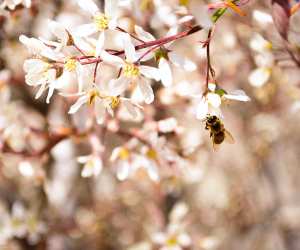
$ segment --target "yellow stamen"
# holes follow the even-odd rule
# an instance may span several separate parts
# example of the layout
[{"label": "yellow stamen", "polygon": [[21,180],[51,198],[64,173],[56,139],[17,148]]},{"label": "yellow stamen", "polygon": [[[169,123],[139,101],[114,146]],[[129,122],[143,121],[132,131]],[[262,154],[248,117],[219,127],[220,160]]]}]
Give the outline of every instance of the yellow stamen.
[{"label": "yellow stamen", "polygon": [[226,6],[230,8],[235,12],[241,16],[246,16],[246,13],[240,9],[237,5],[236,5],[231,1],[229,0],[224,2]]},{"label": "yellow stamen", "polygon": [[96,25],[98,30],[101,31],[108,29],[109,19],[111,19],[103,14],[99,14],[94,16],[94,22]]},{"label": "yellow stamen", "polygon": [[120,150],[119,155],[120,159],[123,160],[127,160],[129,158],[130,154],[129,150],[124,147],[123,146]]},{"label": "yellow stamen", "polygon": [[93,104],[96,98],[96,97],[100,97],[100,96],[99,92],[95,89],[94,89],[90,91],[89,94],[88,104],[90,105]]},{"label": "yellow stamen", "polygon": [[120,98],[115,96],[111,96],[109,97],[110,101],[110,107],[113,109],[117,108],[120,102]]},{"label": "yellow stamen", "polygon": [[157,154],[155,150],[153,149],[149,149],[148,151],[147,149],[146,156],[150,159],[155,160],[157,158]]},{"label": "yellow stamen", "polygon": [[139,76],[140,72],[138,67],[135,65],[131,63],[126,63],[123,69],[123,74],[127,77],[135,77]]},{"label": "yellow stamen", "polygon": [[70,71],[70,72],[75,70],[76,68],[76,60],[74,59],[68,59],[65,64],[64,67],[66,70]]},{"label": "yellow stamen", "polygon": [[173,237],[168,238],[166,244],[166,245],[170,247],[174,246],[178,244],[177,239],[175,236],[171,236]]}]

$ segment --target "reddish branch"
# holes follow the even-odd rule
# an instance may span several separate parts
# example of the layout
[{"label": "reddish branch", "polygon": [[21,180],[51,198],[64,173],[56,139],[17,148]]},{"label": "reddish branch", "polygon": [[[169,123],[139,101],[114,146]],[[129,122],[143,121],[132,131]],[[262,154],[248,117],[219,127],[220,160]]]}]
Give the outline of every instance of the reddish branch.
[{"label": "reddish branch", "polygon": [[[202,26],[197,25],[185,31],[183,31],[174,35],[173,35],[155,40],[143,43],[134,47],[136,48],[134,49],[138,50],[151,47],[153,46],[158,47],[162,46],[168,43],[172,42],[190,35],[202,30]],[[84,57],[86,56],[81,56],[76,58],[80,61],[83,60],[88,60],[84,62],[81,62],[82,65],[102,62],[102,60],[100,57],[96,58],[91,56]],[[125,52],[123,49],[122,51],[118,51],[111,53],[112,55],[119,56],[124,54]]]}]

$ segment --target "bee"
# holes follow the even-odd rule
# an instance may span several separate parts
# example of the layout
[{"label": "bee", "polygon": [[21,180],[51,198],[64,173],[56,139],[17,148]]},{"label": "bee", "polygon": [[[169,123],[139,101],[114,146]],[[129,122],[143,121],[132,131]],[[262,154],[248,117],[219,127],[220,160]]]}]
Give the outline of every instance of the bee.
[{"label": "bee", "polygon": [[234,142],[233,136],[225,129],[224,125],[220,119],[217,116],[213,115],[208,115],[205,120],[205,129],[209,130],[210,134],[210,137],[212,141],[214,150],[217,150],[218,146],[224,142],[225,141],[229,143],[233,144]]}]

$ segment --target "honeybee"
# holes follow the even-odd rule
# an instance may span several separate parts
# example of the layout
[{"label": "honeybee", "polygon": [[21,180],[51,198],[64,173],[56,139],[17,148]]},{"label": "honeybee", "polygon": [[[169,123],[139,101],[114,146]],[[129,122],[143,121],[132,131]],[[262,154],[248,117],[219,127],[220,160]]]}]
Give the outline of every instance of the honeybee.
[{"label": "honeybee", "polygon": [[205,128],[206,129],[210,131],[210,137],[212,141],[214,150],[217,150],[219,145],[223,143],[225,141],[231,144],[235,143],[234,142],[233,136],[225,129],[224,125],[220,119],[217,116],[213,115],[208,115],[205,120],[206,123]]}]

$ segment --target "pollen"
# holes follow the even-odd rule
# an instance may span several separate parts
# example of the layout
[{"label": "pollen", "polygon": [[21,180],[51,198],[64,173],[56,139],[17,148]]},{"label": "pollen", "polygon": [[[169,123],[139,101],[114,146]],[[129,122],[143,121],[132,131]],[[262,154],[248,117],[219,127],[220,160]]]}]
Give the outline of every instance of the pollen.
[{"label": "pollen", "polygon": [[120,98],[116,96],[111,96],[109,97],[110,101],[110,107],[113,109],[117,108],[120,102]]},{"label": "pollen", "polygon": [[119,156],[121,160],[127,160],[128,159],[130,154],[129,150],[123,147],[123,148],[120,149]]},{"label": "pollen", "polygon": [[139,76],[140,72],[138,67],[134,64],[130,63],[126,63],[126,64],[123,69],[123,74],[127,77],[135,77]]},{"label": "pollen", "polygon": [[71,72],[72,70],[73,72],[76,68],[76,60],[74,59],[71,59],[67,60],[64,66],[65,69]]},{"label": "pollen", "polygon": [[90,91],[89,94],[88,104],[90,105],[93,104],[97,96],[98,97],[100,96],[99,92],[95,89],[94,89]]},{"label": "pollen", "polygon": [[102,14],[97,14],[99,15],[94,16],[94,22],[98,30],[101,31],[108,29],[109,19],[108,17]]},{"label": "pollen", "polygon": [[157,154],[155,150],[154,149],[150,149],[146,152],[146,156],[150,159],[155,160],[157,158]]},{"label": "pollen", "polygon": [[173,237],[168,238],[166,244],[167,246],[172,247],[177,245],[178,244],[177,239],[175,236],[171,236]]}]

